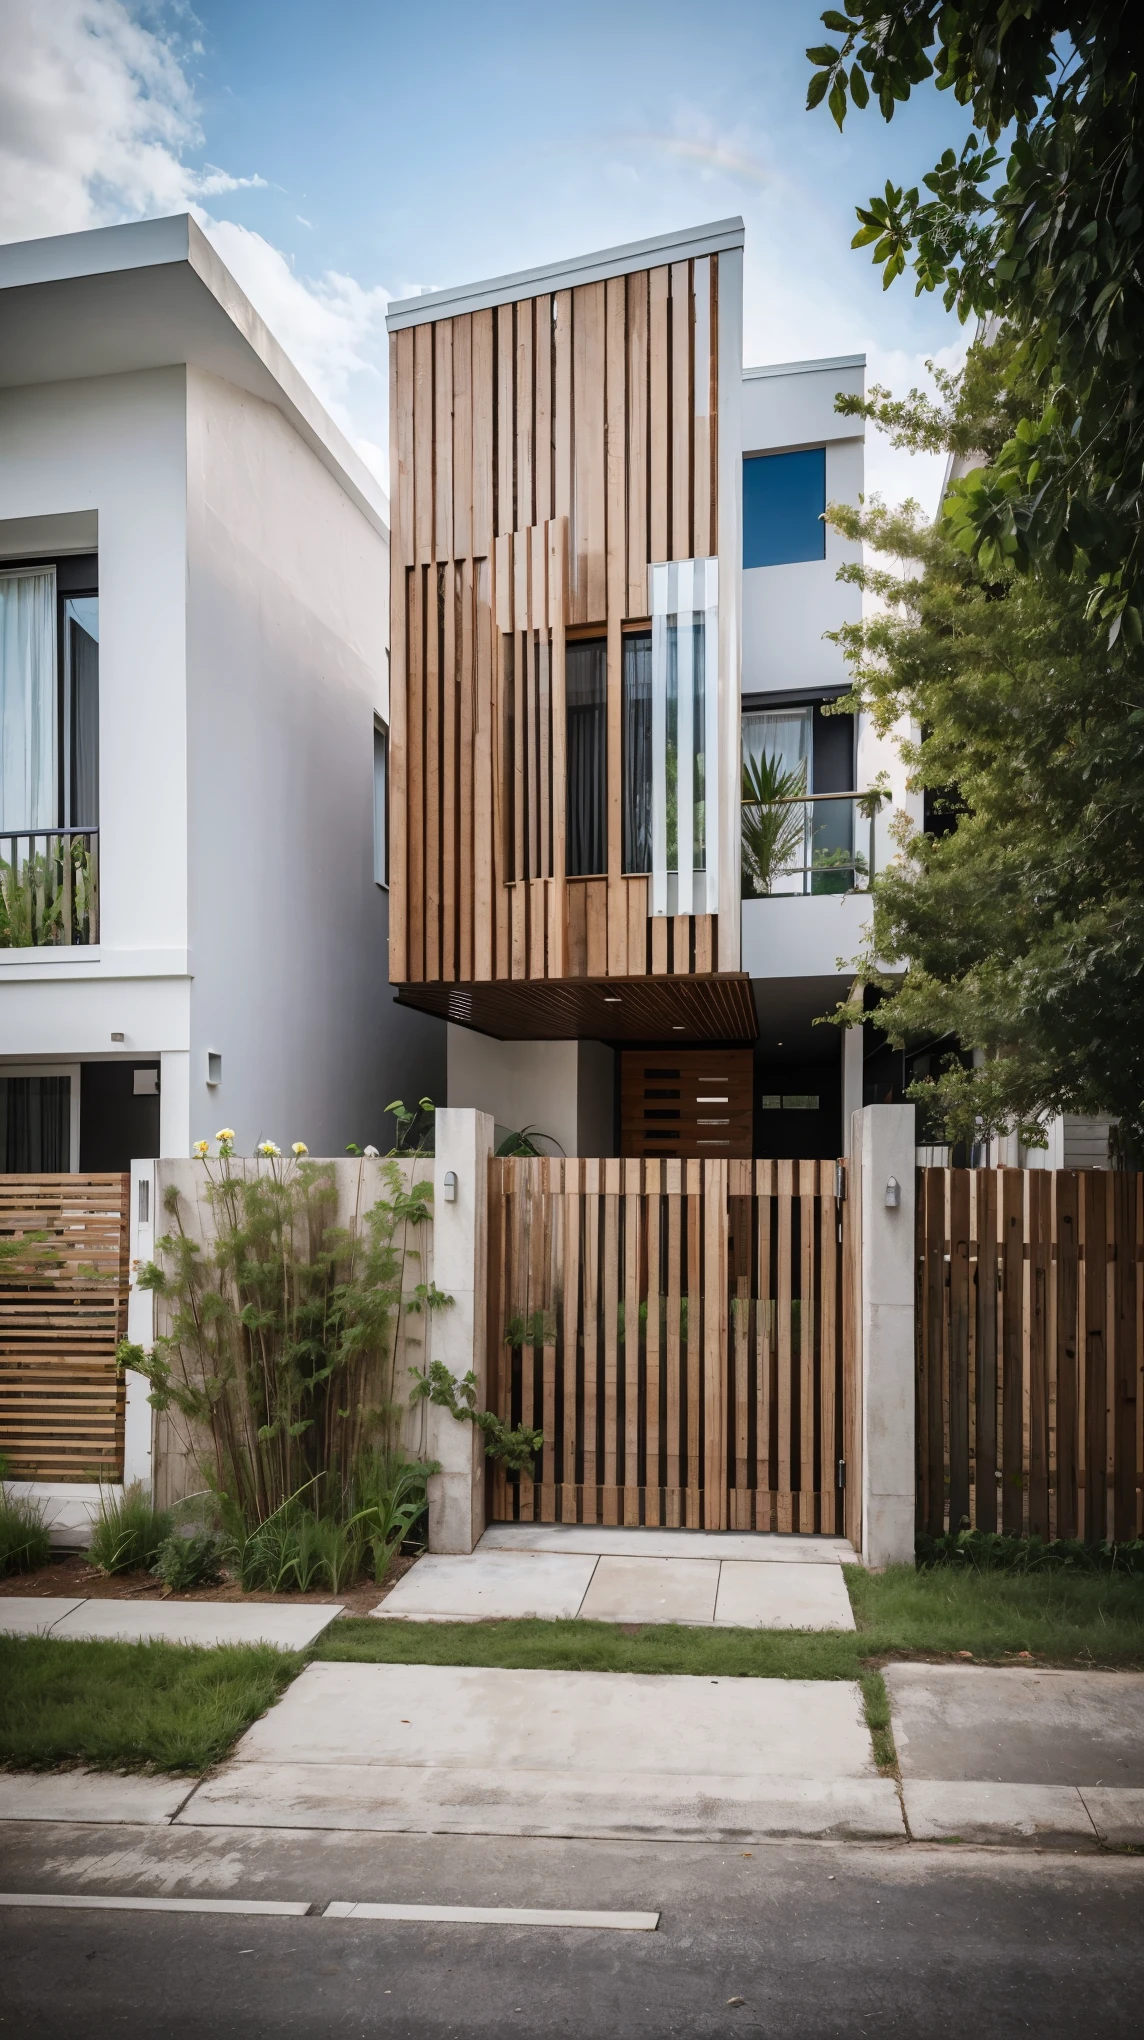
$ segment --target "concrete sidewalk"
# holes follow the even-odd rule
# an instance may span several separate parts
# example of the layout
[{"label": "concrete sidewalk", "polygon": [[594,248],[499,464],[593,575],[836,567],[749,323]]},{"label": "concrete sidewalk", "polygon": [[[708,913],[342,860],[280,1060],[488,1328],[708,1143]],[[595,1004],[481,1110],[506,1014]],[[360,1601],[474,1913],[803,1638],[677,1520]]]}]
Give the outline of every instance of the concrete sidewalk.
[{"label": "concrete sidewalk", "polygon": [[286,1606],[281,1603],[184,1602],[158,1598],[78,1600],[0,1596],[0,1634],[49,1636],[56,1640],[164,1641],[208,1646],[267,1643],[284,1650],[305,1650],[341,1611],[341,1604]]},{"label": "concrete sidewalk", "polygon": [[855,1625],[841,1565],[858,1560],[845,1539],[570,1525],[501,1524],[489,1527],[471,1556],[426,1555],[398,1583],[374,1613],[379,1619],[435,1622],[517,1618],[578,1619],[641,1625],[675,1623],[697,1626],[852,1631]]}]

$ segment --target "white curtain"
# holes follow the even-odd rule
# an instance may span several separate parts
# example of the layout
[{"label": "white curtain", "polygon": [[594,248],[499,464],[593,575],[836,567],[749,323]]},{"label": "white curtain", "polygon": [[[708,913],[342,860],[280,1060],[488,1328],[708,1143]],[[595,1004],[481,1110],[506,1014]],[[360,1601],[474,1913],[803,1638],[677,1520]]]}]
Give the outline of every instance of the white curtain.
[{"label": "white curtain", "polygon": [[0,571],[0,832],[52,828],[57,822],[56,651],[56,586],[54,569],[43,571]]},{"label": "white curtain", "polygon": [[782,711],[746,711],[742,719],[742,739],[744,759],[755,762],[768,755],[778,760],[784,773],[805,768],[809,791],[812,711],[808,708]]}]

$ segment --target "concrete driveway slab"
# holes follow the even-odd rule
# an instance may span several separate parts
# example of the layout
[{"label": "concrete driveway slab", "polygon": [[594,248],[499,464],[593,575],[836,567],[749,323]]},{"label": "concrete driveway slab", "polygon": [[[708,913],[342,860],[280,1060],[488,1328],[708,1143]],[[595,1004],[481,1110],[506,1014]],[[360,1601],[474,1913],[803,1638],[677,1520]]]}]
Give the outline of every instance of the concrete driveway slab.
[{"label": "concrete driveway slab", "polygon": [[45,1773],[0,1772],[0,1820],[149,1825],[169,1822],[194,1786],[189,1778],[150,1777],[78,1770]]},{"label": "concrete driveway slab", "polygon": [[736,1773],[822,1779],[876,1775],[858,1686],[851,1682],[692,1677],[330,1662],[309,1665],[273,1709],[242,1736],[234,1762],[315,1761],[410,1765],[690,1774],[725,1765],[732,1752]]},{"label": "concrete driveway slab", "polygon": [[714,1532],[593,1525],[504,1523],[488,1526],[476,1550],[521,1550],[586,1553],[601,1556],[680,1559],[684,1558],[808,1564],[857,1563],[857,1555],[849,1541],[840,1538],[759,1533]]},{"label": "concrete driveway slab", "polygon": [[708,1624],[713,1621],[720,1570],[718,1563],[705,1559],[605,1556],[600,1557],[579,1612],[581,1619],[629,1623],[685,1623]]},{"label": "concrete driveway slab", "polygon": [[855,1621],[841,1567],[829,1565],[804,1566],[746,1563],[732,1560],[722,1564],[715,1613],[715,1624],[774,1629],[854,1630]]},{"label": "concrete driveway slab", "polygon": [[554,1619],[576,1617],[597,1562],[593,1556],[519,1552],[478,1551],[470,1556],[425,1555],[405,1574],[373,1614],[380,1619],[444,1621],[540,1617]]},{"label": "concrete driveway slab", "polygon": [[903,1796],[910,1833],[916,1841],[959,1841],[972,1844],[1097,1846],[1096,1828],[1076,1787],[1021,1784],[999,1784],[988,1781],[931,1781],[908,1778],[903,1784]]},{"label": "concrete driveway slab", "polygon": [[285,1650],[304,1650],[341,1611],[341,1604],[286,1606],[275,1604],[122,1600],[86,1600],[76,1605],[52,1630],[53,1639],[82,1639],[173,1642],[207,1646],[266,1643]]},{"label": "concrete driveway slab", "polygon": [[900,1664],[887,1667],[884,1676],[891,1696],[895,1739],[903,1777],[937,1780],[991,1780],[1004,1783],[1144,1788],[1144,1674]]},{"label": "concrete driveway slab", "polygon": [[1110,1847],[1144,1847],[1144,1790],[1132,1788],[1080,1787],[1080,1793],[1102,1843]]},{"label": "concrete driveway slab", "polygon": [[62,1618],[85,1604],[79,1600],[51,1597],[14,1597],[0,1597],[0,1634],[17,1635],[47,1635]]}]

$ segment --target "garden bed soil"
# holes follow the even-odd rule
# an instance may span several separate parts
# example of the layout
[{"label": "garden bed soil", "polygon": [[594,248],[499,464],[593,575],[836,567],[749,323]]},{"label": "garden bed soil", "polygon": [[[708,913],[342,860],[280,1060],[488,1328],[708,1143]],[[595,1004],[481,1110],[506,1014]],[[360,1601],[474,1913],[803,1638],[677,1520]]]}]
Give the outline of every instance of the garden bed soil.
[{"label": "garden bed soil", "polygon": [[107,1576],[91,1565],[85,1552],[55,1553],[47,1565],[30,1572],[10,1574],[0,1580],[0,1597],[66,1597],[70,1599],[135,1599],[153,1597],[190,1602],[266,1603],[288,1605],[340,1603],[350,1615],[365,1616],[384,1599],[400,1579],[415,1564],[418,1554],[400,1555],[393,1562],[383,1587],[367,1579],[335,1592],[280,1593],[260,1590],[247,1593],[233,1580],[216,1587],[203,1587],[176,1594],[164,1593],[161,1583],[145,1570]]}]

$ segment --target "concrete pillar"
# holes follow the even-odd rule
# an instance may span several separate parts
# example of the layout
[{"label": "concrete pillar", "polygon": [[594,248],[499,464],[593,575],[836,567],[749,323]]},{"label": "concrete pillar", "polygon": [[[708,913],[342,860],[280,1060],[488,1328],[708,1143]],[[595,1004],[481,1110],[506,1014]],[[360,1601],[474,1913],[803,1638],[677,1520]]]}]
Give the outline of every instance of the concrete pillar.
[{"label": "concrete pillar", "polygon": [[862,1388],[862,1557],[870,1567],[913,1561],[915,1534],[915,1110],[912,1105],[866,1106],[854,1115],[851,1150],[859,1179],[861,1297],[858,1321]]},{"label": "concrete pillar", "polygon": [[[154,1342],[154,1298],[150,1291],[138,1287],[138,1270],[154,1258],[154,1242],[165,1231],[164,1214],[155,1210],[157,1166],[154,1160],[134,1160],[131,1165],[129,1232],[129,1286],[127,1320],[127,1338],[148,1351]],[[140,1374],[127,1369],[125,1385],[124,1485],[138,1481],[149,1490],[152,1484],[153,1412],[149,1402],[150,1382]]]},{"label": "concrete pillar", "polygon": [[[477,1377],[478,1408],[487,1405],[486,1313],[488,1157],[492,1149],[494,1122],[491,1115],[466,1108],[438,1108],[435,1117],[433,1280],[454,1302],[431,1316],[431,1359],[443,1361],[458,1381],[471,1369]],[[485,1528],[485,1459],[482,1436],[474,1425],[454,1419],[447,1410],[427,1405],[427,1453],[443,1470],[429,1479],[429,1547],[431,1552],[468,1554]]]},{"label": "concrete pillar", "polygon": [[842,1119],[842,1154],[849,1157],[852,1152],[851,1140],[855,1116],[863,1106],[864,1060],[864,1029],[861,1024],[843,1029],[841,1043],[843,1112]]}]

